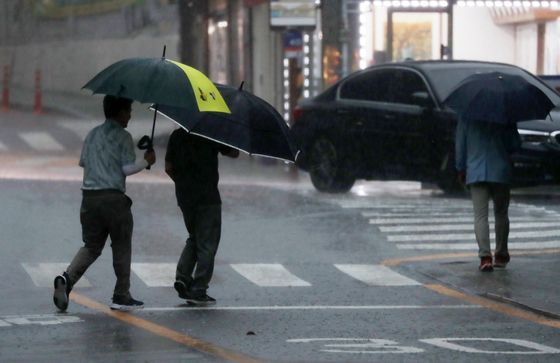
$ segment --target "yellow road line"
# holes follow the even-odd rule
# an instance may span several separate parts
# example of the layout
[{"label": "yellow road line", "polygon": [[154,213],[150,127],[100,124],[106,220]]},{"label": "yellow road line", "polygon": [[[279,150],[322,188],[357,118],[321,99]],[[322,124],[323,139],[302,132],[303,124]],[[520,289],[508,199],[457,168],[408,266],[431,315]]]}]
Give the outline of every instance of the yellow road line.
[{"label": "yellow road line", "polygon": [[[477,253],[473,252],[462,252],[458,253],[447,253],[427,255],[414,256],[402,258],[390,259],[382,261],[382,264],[386,266],[395,266],[411,262],[417,262],[439,260],[459,258],[468,257],[478,257]],[[544,250],[529,250],[509,251],[510,255],[515,256],[544,255],[547,254],[556,254],[560,253],[560,249],[548,249]]]},{"label": "yellow road line", "polygon": [[[505,303],[498,302],[482,297],[467,294],[451,288],[438,284],[424,284],[423,286],[442,295],[449,296],[496,311],[500,313],[530,321],[539,324],[556,328],[560,328],[560,321],[542,316],[538,314],[514,307]],[[428,261],[451,259],[469,257],[478,257],[477,253],[466,252],[460,253],[447,253],[391,259],[384,260],[382,264],[386,266],[397,266],[406,263]],[[510,255],[517,256],[556,254],[560,253],[560,249],[533,250],[510,251]]]},{"label": "yellow road line", "polygon": [[425,284],[423,286],[440,294],[460,299],[473,304],[479,305],[494,311],[511,316],[527,320],[539,324],[556,328],[560,328],[560,321],[544,317],[535,313],[514,307],[507,304],[494,301],[481,297],[471,295],[437,284]]},{"label": "yellow road line", "polygon": [[176,342],[207,354],[233,362],[244,363],[262,363],[259,360],[243,355],[231,350],[217,346],[205,341],[187,335],[141,318],[129,313],[112,310],[107,306],[76,292],[72,292],[70,296],[71,300],[90,309],[96,310],[116,319],[162,337]]}]

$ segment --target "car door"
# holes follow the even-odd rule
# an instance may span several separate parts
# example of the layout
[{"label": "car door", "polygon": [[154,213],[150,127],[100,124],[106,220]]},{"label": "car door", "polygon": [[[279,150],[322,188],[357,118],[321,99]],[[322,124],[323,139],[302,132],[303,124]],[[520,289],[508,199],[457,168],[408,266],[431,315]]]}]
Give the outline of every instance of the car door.
[{"label": "car door", "polygon": [[434,172],[435,159],[440,158],[439,154],[441,153],[439,145],[441,136],[438,131],[437,114],[432,94],[420,73],[412,70],[402,68],[396,71],[392,90],[394,115],[399,131],[395,131],[395,142],[402,146],[397,151],[398,164],[406,168],[403,177],[423,180]]},{"label": "car door", "polygon": [[387,115],[386,108],[389,97],[389,92],[392,77],[392,73],[390,69],[381,68],[364,71],[349,79],[341,85],[339,95],[339,102],[342,106],[337,108],[338,115],[345,120],[346,132],[350,133],[353,151],[353,160],[360,172],[360,177],[366,177],[383,176],[386,166],[393,164],[393,155],[390,149],[390,143],[387,139],[387,124],[393,122],[392,117]]}]

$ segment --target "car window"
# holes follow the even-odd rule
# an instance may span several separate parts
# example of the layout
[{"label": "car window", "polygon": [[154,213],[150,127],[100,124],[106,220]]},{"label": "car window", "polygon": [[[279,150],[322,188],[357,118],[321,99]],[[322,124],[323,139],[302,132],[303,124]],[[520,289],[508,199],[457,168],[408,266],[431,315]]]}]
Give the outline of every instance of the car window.
[{"label": "car window", "polygon": [[340,94],[340,98],[348,99],[374,101],[389,102],[391,97],[390,93],[392,74],[393,72],[389,70],[375,70],[361,73],[349,79],[345,82],[341,84]]},{"label": "car window", "polygon": [[393,84],[393,102],[422,106],[426,106],[426,102],[414,96],[415,93],[424,92],[429,96],[429,91],[423,79],[417,73],[406,70],[398,70],[395,74],[395,80]]}]

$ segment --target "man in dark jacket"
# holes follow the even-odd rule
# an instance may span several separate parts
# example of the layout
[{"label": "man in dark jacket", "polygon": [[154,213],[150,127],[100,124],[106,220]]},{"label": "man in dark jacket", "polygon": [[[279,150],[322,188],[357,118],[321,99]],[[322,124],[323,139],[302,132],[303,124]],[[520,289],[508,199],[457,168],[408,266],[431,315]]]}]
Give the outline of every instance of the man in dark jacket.
[{"label": "man in dark jacket", "polygon": [[208,285],[213,275],[214,261],[221,235],[221,200],[218,188],[219,175],[218,170],[218,153],[235,158],[239,156],[239,151],[202,137],[190,134],[180,127],[172,133],[169,140],[165,160],[165,171],[175,183],[176,197],[189,235],[177,265],[175,287],[180,298],[186,299],[188,303],[203,306],[215,304],[216,300],[207,295]]},{"label": "man in dark jacket", "polygon": [[[481,271],[492,271],[494,267],[504,268],[510,260],[508,248],[509,222],[508,211],[510,200],[510,187],[512,176],[512,165],[511,154],[518,150],[522,144],[515,124],[504,125],[482,120],[460,120],[457,126],[456,141],[456,165],[460,181],[469,187],[474,210],[475,224],[475,234],[479,248],[480,266]],[[494,207],[496,244],[494,263],[490,246],[490,237],[488,215],[489,203],[492,199]]]}]

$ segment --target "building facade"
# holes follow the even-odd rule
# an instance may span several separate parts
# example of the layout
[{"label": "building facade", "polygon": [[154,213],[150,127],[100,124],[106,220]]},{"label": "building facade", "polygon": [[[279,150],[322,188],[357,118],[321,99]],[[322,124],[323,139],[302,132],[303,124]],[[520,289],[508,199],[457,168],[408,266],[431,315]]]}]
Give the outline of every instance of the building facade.
[{"label": "building facade", "polygon": [[11,68],[11,84],[33,90],[34,70],[43,70],[43,87],[48,90],[79,92],[81,87],[92,75],[112,62],[129,57],[157,57],[165,44],[169,58],[182,60],[204,71],[216,82],[237,85],[244,81],[246,88],[273,104],[289,122],[294,105],[302,98],[314,96],[350,73],[373,64],[408,59],[473,59],[516,64],[536,74],[560,74],[560,7],[558,1],[347,0],[106,0],[46,1],[3,0],[0,5],[0,66]]}]

